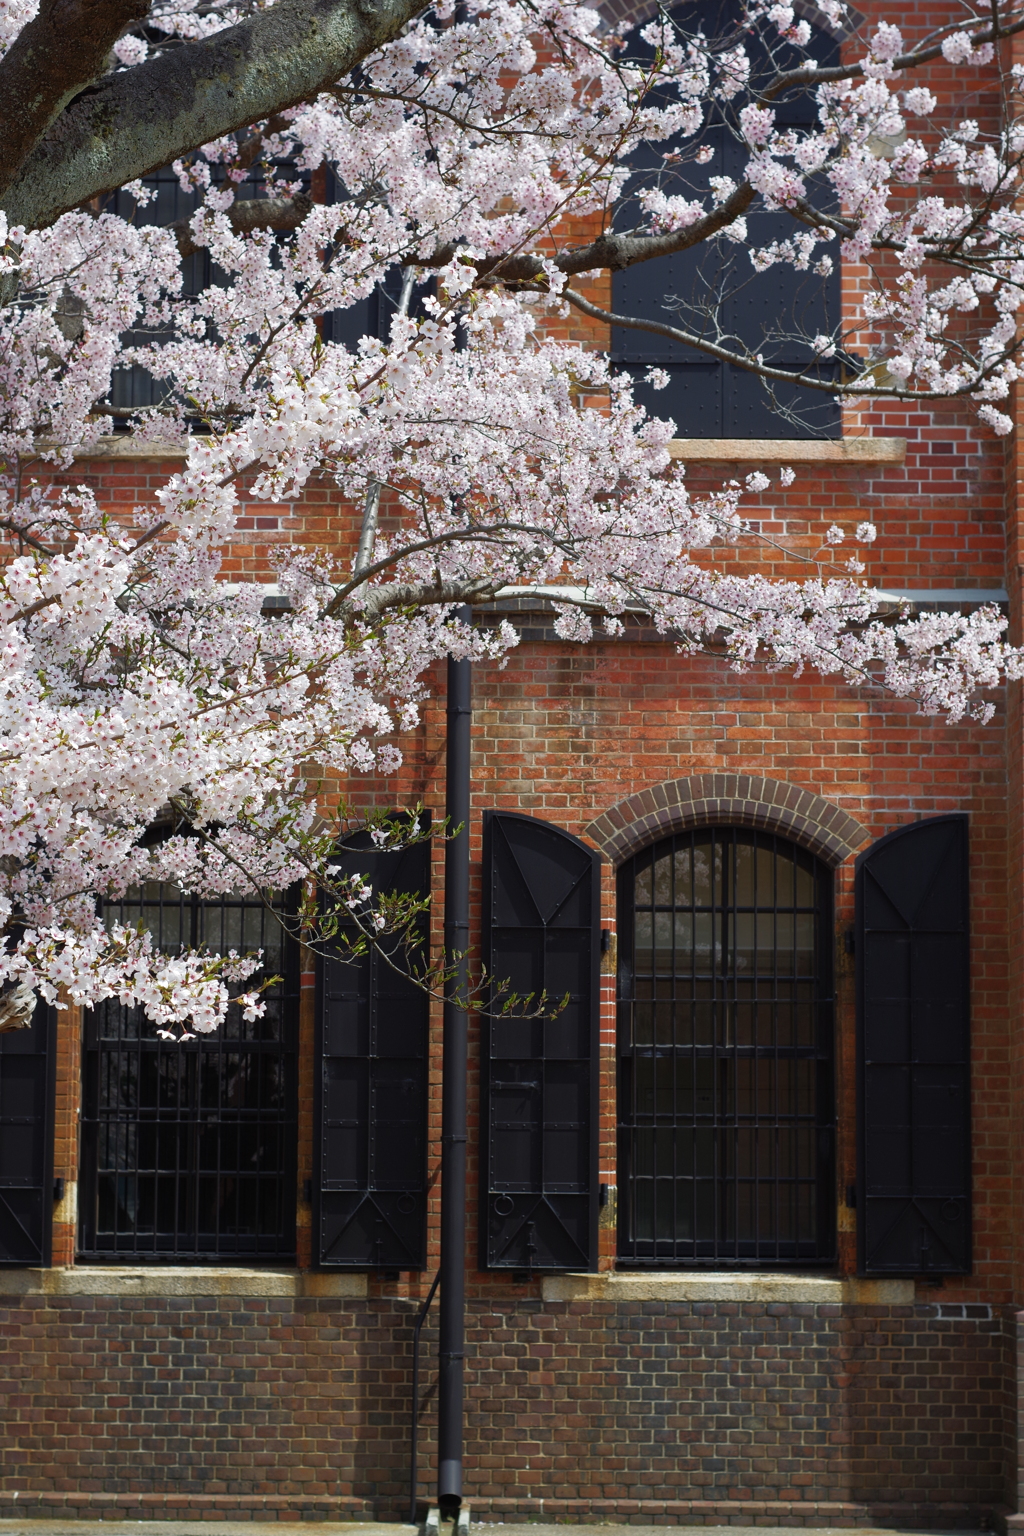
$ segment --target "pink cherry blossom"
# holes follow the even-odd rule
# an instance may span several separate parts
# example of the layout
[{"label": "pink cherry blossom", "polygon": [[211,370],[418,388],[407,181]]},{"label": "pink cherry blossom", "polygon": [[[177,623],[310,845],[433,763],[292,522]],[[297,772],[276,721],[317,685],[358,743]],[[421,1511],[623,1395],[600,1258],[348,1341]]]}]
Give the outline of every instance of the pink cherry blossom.
[{"label": "pink cherry blossom", "polygon": [[[801,337],[808,364],[873,347],[870,366],[833,386],[846,400],[967,398],[993,433],[1008,433],[1024,272],[1020,74],[1007,76],[1010,117],[997,135],[913,82],[913,36],[881,23],[842,79],[817,72],[811,28],[786,4],[750,5],[744,23],[767,49],[799,50],[818,120],[784,127],[752,78],[752,48],[680,31],[663,16],[644,27],[645,56],[633,59],[590,9],[562,0],[459,6],[443,0],[326,93],[180,158],[172,170],[200,206],[178,232],[79,209],[40,229],[0,226],[0,456],[0,522],[9,541],[0,579],[0,920],[8,931],[0,978],[89,1005],[111,996],[142,1007],[163,1032],[214,1030],[239,985],[246,1014],[259,1013],[258,956],[159,953],[148,936],[104,919],[99,905],[150,879],[206,895],[337,879],[330,863],[339,825],[326,812],[320,785],[399,767],[403,736],[416,726],[430,667],[446,653],[500,661],[517,640],[511,626],[469,628],[453,620],[455,606],[541,592],[555,605],[557,634],[573,644],[623,632],[622,615],[639,610],[685,653],[714,645],[740,670],[759,664],[879,686],[953,720],[988,717],[991,689],[1024,671],[998,610],[887,619],[858,559],[836,563],[850,529],[820,527],[821,550],[801,581],[718,557],[755,540],[742,501],[793,483],[791,468],[695,496],[668,448],[676,424],[646,415],[604,354],[562,337],[568,305],[588,303],[563,255],[566,228],[605,227],[620,204],[640,237],[716,238],[752,280],[776,264],[824,277],[841,254],[870,268],[859,309],[831,333]],[[39,454],[66,471],[112,429],[111,379],[127,365],[148,371],[164,402],[116,419],[128,433],[178,443],[183,462],[145,505],[112,515],[84,485],[45,489],[31,478]],[[263,613],[264,587],[223,579],[242,495],[277,504],[299,496],[315,474],[332,482],[338,503],[364,510],[359,548],[277,546],[270,556],[287,612]],[[156,42],[207,37],[240,19],[233,7],[160,0],[143,36],[125,35],[114,48],[118,69],[141,68]],[[346,344],[324,339],[320,317],[361,304],[399,266],[405,283],[389,332]],[[303,207],[283,235],[238,217],[255,141],[269,192]],[[988,68],[987,11],[964,25],[952,14],[940,49],[947,62]],[[732,176],[688,174],[714,158],[702,132],[723,113],[744,150]],[[183,290],[179,242],[208,253],[222,278],[194,295]],[[0,48],[16,38],[32,10],[11,0],[0,9]],[[336,900],[378,927],[371,891],[345,886]],[[758,243],[762,211],[792,214],[790,234]],[[329,169],[338,200],[309,205],[302,188]],[[658,173],[636,186],[631,163],[653,146]],[[772,362],[739,348],[736,364],[771,376]],[[840,0],[821,0],[833,26],[847,17]],[[877,529],[861,521],[852,538],[867,547]]]}]

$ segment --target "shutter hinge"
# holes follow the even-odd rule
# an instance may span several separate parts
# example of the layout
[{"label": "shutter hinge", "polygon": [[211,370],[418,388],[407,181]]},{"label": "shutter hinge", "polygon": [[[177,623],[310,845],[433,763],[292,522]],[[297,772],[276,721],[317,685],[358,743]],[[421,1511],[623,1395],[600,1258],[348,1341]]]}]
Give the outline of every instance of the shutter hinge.
[{"label": "shutter hinge", "polygon": [[846,930],[844,934],[844,949],[846,954],[851,956],[855,954],[856,944],[855,930],[851,927]]},{"label": "shutter hinge", "polygon": [[856,1209],[857,1205],[857,1188],[856,1184],[847,1184],[845,1194],[845,1203],[848,1209]]}]

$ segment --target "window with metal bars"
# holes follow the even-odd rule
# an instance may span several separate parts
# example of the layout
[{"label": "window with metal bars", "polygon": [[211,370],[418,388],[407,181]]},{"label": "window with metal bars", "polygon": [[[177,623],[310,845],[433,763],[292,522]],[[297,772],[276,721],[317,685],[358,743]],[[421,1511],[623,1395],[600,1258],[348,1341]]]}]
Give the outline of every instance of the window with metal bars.
[{"label": "window with metal bars", "polygon": [[108,918],[147,927],[162,951],[175,953],[180,945],[205,945],[212,950],[264,951],[264,974],[283,978],[265,993],[266,1015],[248,1023],[234,1008],[216,1033],[183,1043],[161,1041],[143,1013],[110,1000],[85,1013],[79,1252],[90,1259],[283,1261],[295,1256],[298,949],[259,900],[230,896],[206,901],[184,895],[173,885],[152,883],[105,907]]},{"label": "window with metal bars", "polygon": [[661,1266],[694,1263],[780,1265],[830,1262],[835,1254],[833,1002],[831,968],[831,876],[813,856],[781,837],[740,828],[716,827],[679,833],[639,853],[619,876],[619,1256],[626,1265]]}]

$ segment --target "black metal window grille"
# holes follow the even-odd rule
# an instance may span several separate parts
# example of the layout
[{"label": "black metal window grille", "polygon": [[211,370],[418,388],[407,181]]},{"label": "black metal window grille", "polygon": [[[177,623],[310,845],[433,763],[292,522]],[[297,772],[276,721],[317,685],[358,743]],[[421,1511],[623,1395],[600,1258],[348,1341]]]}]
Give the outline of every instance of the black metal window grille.
[{"label": "black metal window grille", "polygon": [[172,885],[152,883],[105,907],[107,917],[147,927],[163,952],[175,953],[181,944],[206,944],[212,951],[263,949],[265,974],[283,977],[266,995],[266,1015],[248,1023],[235,1008],[217,1032],[182,1044],[159,1040],[155,1026],[141,1012],[110,1000],[85,1013],[80,1252],[90,1258],[280,1261],[294,1257],[297,1131],[297,948],[261,902],[234,896],[205,901],[183,895]]},{"label": "black metal window grille", "polygon": [[779,837],[738,828],[710,828],[676,834],[637,855],[620,873],[619,1103],[620,1259],[629,1264],[827,1262],[834,1257],[834,1096],[830,875],[810,854]]}]

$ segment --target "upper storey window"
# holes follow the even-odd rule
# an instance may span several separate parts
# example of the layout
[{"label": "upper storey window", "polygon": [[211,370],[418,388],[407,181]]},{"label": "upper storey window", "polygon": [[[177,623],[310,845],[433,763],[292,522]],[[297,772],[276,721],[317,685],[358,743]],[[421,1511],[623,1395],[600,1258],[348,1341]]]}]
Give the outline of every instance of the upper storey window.
[{"label": "upper storey window", "polygon": [[[789,213],[768,213],[756,202],[747,214],[748,243],[735,243],[721,236],[681,253],[639,263],[613,275],[613,311],[674,326],[735,351],[747,351],[782,369],[808,367],[813,337],[831,333],[840,318],[840,281],[837,240],[818,248],[835,262],[829,277],[780,262],[759,273],[751,262],[750,249],[793,238],[803,228]],[[669,338],[621,326],[612,332],[612,358],[635,377],[635,396],[653,415],[674,417],[679,438],[806,438],[839,436],[841,415],[830,394],[780,383],[768,388],[754,374]],[[661,142],[642,145],[635,156],[626,216],[617,225],[625,233],[637,214],[636,193],[655,184],[668,195],[709,203],[710,177],[742,182],[749,154],[740,140],[733,111],[751,98],[745,94],[719,105],[698,137],[673,145]],[[687,34],[701,29],[710,42],[732,35],[740,10],[732,0],[700,0],[674,8],[670,15]],[[809,93],[793,93],[773,103],[778,128],[807,129],[816,122],[817,103]],[[803,56],[787,46],[772,60],[749,34],[736,33],[753,61],[753,82],[773,76],[777,67],[797,65]],[[817,29],[808,48],[819,65],[839,64],[839,44]],[[636,30],[627,40],[628,57],[653,60],[653,51]],[[643,379],[652,366],[665,370],[671,382],[657,391]],[[692,155],[698,143],[714,153],[707,164],[695,164]],[[684,153],[680,166],[666,166],[665,154],[676,147]]]}]

